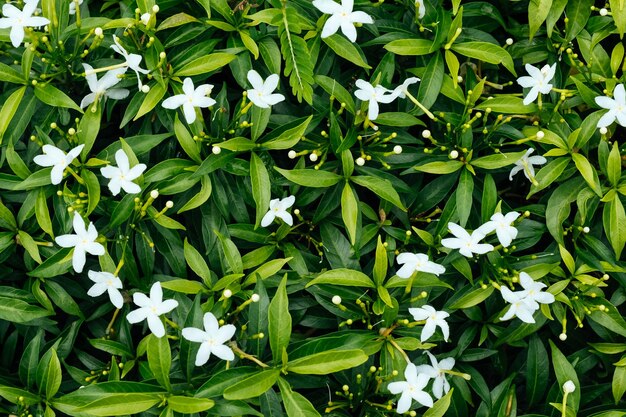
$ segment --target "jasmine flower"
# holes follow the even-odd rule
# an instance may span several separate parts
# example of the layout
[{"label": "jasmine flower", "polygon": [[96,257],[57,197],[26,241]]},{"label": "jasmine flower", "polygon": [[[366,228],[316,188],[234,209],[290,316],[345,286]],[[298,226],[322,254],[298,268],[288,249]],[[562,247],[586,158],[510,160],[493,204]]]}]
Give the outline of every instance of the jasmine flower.
[{"label": "jasmine flower", "polygon": [[147,74],[151,71],[141,68],[140,65],[143,57],[138,54],[128,53],[125,48],[121,44],[117,36],[113,35],[114,45],[111,45],[111,49],[112,49],[119,54],[125,59],[124,67],[130,68],[136,74],[138,82],[138,89],[141,90],[142,88],[142,84],[141,79],[139,74]]},{"label": "jasmine flower", "polygon": [[445,319],[449,317],[449,313],[442,311],[436,311],[431,305],[425,305],[420,308],[409,308],[408,311],[416,321],[421,321],[425,320],[426,322],[422,330],[421,337],[421,342],[428,340],[434,333],[438,325],[441,329],[445,341],[447,341],[449,337],[449,327]]},{"label": "jasmine flower", "polygon": [[0,18],[0,29],[11,28],[9,36],[12,44],[15,47],[20,46],[25,36],[24,27],[41,27],[49,24],[50,22],[47,18],[36,16],[32,16],[36,9],[39,2],[39,0],[24,0],[24,5],[23,10],[20,10],[13,5],[8,3],[4,4],[2,8],[2,12],[5,17]]},{"label": "jasmine flower", "polygon": [[395,93],[380,85],[375,87],[365,80],[358,79],[355,84],[359,89],[354,92],[354,94],[358,99],[369,102],[368,117],[370,120],[374,120],[378,117],[379,111],[379,107],[378,103],[391,103],[396,97]]},{"label": "jasmine flower", "polygon": [[614,88],[613,95],[613,99],[606,96],[600,96],[595,98],[595,102],[601,107],[610,110],[600,118],[597,124],[597,128],[605,128],[612,124],[615,120],[621,126],[626,127],[626,93],[624,84],[619,84]]},{"label": "jasmine flower", "polygon": [[450,391],[450,385],[446,378],[446,371],[452,370],[455,364],[455,358],[449,357],[438,362],[437,360],[429,351],[424,352],[429,356],[432,365],[423,365],[417,366],[417,370],[418,374],[425,374],[434,379],[432,389],[435,398],[439,399]]},{"label": "jasmine flower", "polygon": [[197,328],[184,328],[182,331],[182,336],[189,341],[201,343],[201,344],[196,356],[195,365],[200,366],[204,365],[209,360],[211,353],[223,360],[232,361],[234,358],[234,354],[231,348],[223,344],[231,339],[236,331],[236,326],[229,324],[220,327],[216,317],[210,312],[206,312],[203,317],[204,327],[204,331]]},{"label": "jasmine flower", "polygon": [[534,165],[541,165],[546,163],[547,161],[545,157],[537,155],[538,156],[529,156],[534,152],[534,148],[530,148],[526,151],[525,155],[516,162],[515,163],[515,167],[510,171],[509,179],[512,180],[514,175],[521,171],[523,172],[525,177],[534,183],[535,181],[534,177],[535,175]]},{"label": "jasmine flower", "polygon": [[413,400],[429,408],[433,406],[433,401],[431,396],[423,390],[429,381],[429,376],[425,374],[418,374],[417,367],[410,362],[405,369],[404,376],[406,381],[393,382],[388,384],[387,389],[393,394],[401,394],[396,411],[400,414],[407,412],[411,407]]},{"label": "jasmine flower", "polygon": [[106,178],[110,179],[108,187],[114,196],[118,195],[121,189],[130,194],[135,194],[141,192],[141,187],[132,181],[139,177],[146,168],[146,164],[137,164],[131,170],[128,157],[122,149],[120,149],[115,153],[115,157],[118,167],[111,166],[111,165],[101,168],[101,174]]},{"label": "jasmine flower", "polygon": [[257,71],[251,69],[247,74],[247,78],[251,85],[252,89],[247,90],[247,97],[255,106],[262,108],[269,108],[269,107],[285,100],[285,97],[281,94],[272,92],[277,88],[279,82],[279,78],[278,74],[272,74],[264,81]]},{"label": "jasmine flower", "polygon": [[108,71],[99,80],[92,66],[83,62],[83,66],[85,70],[85,76],[91,93],[87,94],[82,100],[80,105],[81,109],[86,107],[92,103],[98,101],[103,97],[109,97],[118,100],[126,98],[129,94],[129,90],[119,88],[115,89],[111,88],[121,81],[120,75],[124,74],[126,70],[123,68],[119,68]]},{"label": "jasmine flower", "polygon": [[90,270],[88,273],[88,278],[96,283],[88,290],[87,294],[92,297],[96,297],[101,295],[107,290],[111,302],[117,309],[121,309],[123,306],[123,298],[119,290],[123,287],[120,278],[108,272],[98,272]]},{"label": "jasmine flower", "polygon": [[511,244],[512,240],[516,238],[518,231],[512,224],[520,215],[520,213],[514,212],[510,212],[505,215],[501,213],[495,213],[492,215],[490,220],[478,228],[479,231],[486,235],[494,231],[495,230],[499,241],[503,247],[507,247]]},{"label": "jasmine flower", "polygon": [[104,255],[105,251],[104,246],[96,241],[99,234],[91,221],[86,230],[84,221],[78,212],[74,211],[73,228],[76,234],[68,234],[55,237],[55,242],[60,246],[66,248],[73,247],[72,266],[77,273],[81,273],[86,262],[86,253],[98,256]]},{"label": "jasmine flower", "polygon": [[206,108],[213,105],[217,102],[208,96],[212,91],[213,85],[209,84],[203,84],[195,88],[191,78],[185,78],[183,82],[183,94],[175,95],[164,100],[161,106],[168,109],[175,109],[181,106],[183,107],[183,112],[187,123],[192,124],[196,119],[196,113],[195,108]]},{"label": "jasmine flower", "polygon": [[427,255],[420,253],[412,253],[406,252],[397,256],[397,262],[404,265],[397,271],[396,275],[401,278],[409,278],[415,271],[431,273],[437,275],[441,274],[445,272],[445,267],[444,267],[429,260]]},{"label": "jasmine flower", "polygon": [[517,79],[517,83],[524,88],[531,88],[523,101],[523,104],[527,105],[533,102],[538,97],[539,93],[546,94],[550,93],[552,86],[550,82],[554,76],[556,71],[556,62],[552,66],[546,65],[540,69],[530,64],[526,64],[525,67],[530,76],[524,76]]},{"label": "jasmine flower", "polygon": [[147,319],[149,330],[158,338],[165,336],[165,329],[160,316],[171,311],[178,306],[178,301],[171,299],[167,300],[163,300],[163,294],[161,284],[157,281],[152,285],[149,297],[142,293],[133,293],[133,301],[139,308],[129,313],[126,318],[132,325]]},{"label": "jasmine flower", "polygon": [[265,214],[261,221],[261,226],[266,227],[270,225],[274,220],[277,217],[281,218],[284,222],[290,226],[294,225],[293,224],[293,217],[286,210],[292,206],[295,202],[295,196],[292,195],[283,199],[272,199],[270,202],[270,207],[269,211]]},{"label": "jasmine flower", "polygon": [[493,246],[489,244],[482,244],[478,242],[485,237],[485,234],[478,229],[473,231],[471,235],[464,229],[455,223],[449,222],[448,227],[450,231],[456,238],[450,238],[442,239],[441,243],[444,247],[452,249],[459,249],[459,251],[463,256],[472,257],[474,253],[477,254],[484,254],[493,250]]},{"label": "jasmine flower", "polygon": [[369,15],[361,11],[353,12],[353,0],[341,0],[341,5],[331,0],[315,0],[311,3],[323,13],[331,15],[323,26],[321,37],[325,38],[335,34],[341,28],[342,33],[352,42],[356,42],[357,34],[354,23],[362,23],[373,24],[373,19]]},{"label": "jasmine flower", "polygon": [[42,146],[43,155],[38,155],[33,158],[33,162],[40,166],[47,167],[52,166],[51,174],[51,182],[53,185],[57,185],[62,181],[63,177],[64,171],[81,152],[85,145],[82,144],[70,150],[67,154],[55,146],[46,144]]}]

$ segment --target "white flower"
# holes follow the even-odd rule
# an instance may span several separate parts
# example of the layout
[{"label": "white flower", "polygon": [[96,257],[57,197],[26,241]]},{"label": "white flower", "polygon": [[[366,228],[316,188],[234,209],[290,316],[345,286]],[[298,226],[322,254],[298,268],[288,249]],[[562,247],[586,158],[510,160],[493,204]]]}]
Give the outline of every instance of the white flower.
[{"label": "white flower", "polygon": [[500,288],[503,298],[512,305],[505,315],[500,320],[507,320],[516,317],[527,323],[535,323],[533,316],[534,312],[539,309],[539,303],[544,304],[549,304],[554,302],[555,298],[553,294],[541,291],[541,289],[547,287],[544,283],[534,281],[526,272],[520,272],[520,280],[523,290],[514,292],[504,285]]},{"label": "white flower", "polygon": [[433,394],[437,399],[439,399],[450,391],[450,385],[445,376],[447,371],[451,371],[455,364],[455,358],[449,357],[438,362],[437,360],[429,351],[424,352],[429,356],[432,365],[423,365],[417,366],[417,372],[420,374],[425,374],[434,379],[432,388]]},{"label": "white flower", "polygon": [[140,19],[142,23],[146,26],[148,26],[149,21],[152,15],[149,13],[145,13],[141,15]]},{"label": "white flower", "polygon": [[624,84],[619,84],[614,88],[613,95],[613,99],[606,96],[600,96],[595,98],[595,102],[601,107],[610,110],[600,118],[597,124],[597,128],[607,127],[615,121],[621,126],[626,127],[626,93]]},{"label": "white flower", "polygon": [[206,108],[214,105],[217,101],[207,96],[212,92],[213,85],[209,84],[203,84],[194,89],[194,85],[191,78],[185,78],[182,89],[184,94],[175,95],[170,97],[163,101],[162,107],[169,109],[175,109],[182,106],[186,121],[190,124],[196,120],[196,116],[195,107]]},{"label": "white flower", "polygon": [[[74,0],[70,0],[69,7],[69,13],[70,15],[74,15],[76,12],[76,4]],[[84,0],[78,0],[78,4],[79,6],[82,5],[83,1]]]},{"label": "white flower", "polygon": [[82,63],[85,70],[85,77],[91,92],[84,97],[81,102],[80,107],[83,108],[96,101],[99,101],[102,96],[118,100],[126,98],[129,94],[129,90],[117,88],[115,89],[110,88],[122,81],[119,75],[125,74],[126,68],[118,68],[107,72],[98,80],[97,76],[90,64]]},{"label": "white flower", "polygon": [[136,164],[131,170],[128,157],[122,149],[120,149],[115,153],[115,157],[118,167],[111,166],[111,165],[101,168],[101,174],[106,178],[110,179],[108,187],[114,196],[118,195],[121,189],[130,194],[135,194],[141,192],[141,187],[133,182],[132,181],[138,178],[146,168],[146,164]]},{"label": "white flower", "polygon": [[229,324],[220,327],[216,318],[212,313],[208,312],[203,316],[204,327],[204,331],[197,328],[184,328],[182,331],[182,336],[189,341],[202,343],[201,344],[196,356],[195,365],[200,366],[204,365],[209,359],[212,353],[221,359],[231,361],[234,359],[234,354],[231,348],[223,344],[232,338],[236,331],[236,326]]},{"label": "white flower", "polygon": [[442,311],[436,311],[431,305],[425,305],[420,308],[409,308],[408,311],[416,321],[420,321],[427,320],[421,332],[421,342],[425,342],[427,340],[433,335],[437,326],[441,328],[445,341],[447,341],[449,337],[449,327],[445,319],[449,317],[449,313]]},{"label": "white flower", "polygon": [[2,8],[2,12],[5,17],[0,18],[0,29],[11,28],[9,36],[13,46],[18,47],[23,41],[25,34],[24,27],[39,27],[50,24],[50,22],[47,18],[36,16],[32,16],[37,8],[39,0],[24,0],[24,5],[23,10],[20,10],[11,4],[5,3]]},{"label": "white flower", "polygon": [[38,165],[45,167],[53,167],[51,171],[51,182],[53,185],[57,185],[62,181],[63,177],[64,171],[81,152],[85,145],[82,144],[72,149],[67,154],[55,146],[46,144],[42,146],[43,155],[38,155],[33,158],[33,161]]},{"label": "white flower", "polygon": [[264,81],[257,71],[251,69],[247,74],[247,78],[252,87],[252,89],[247,90],[247,96],[253,104],[261,108],[269,108],[269,107],[285,100],[285,97],[281,94],[272,92],[277,88],[279,81],[279,74],[272,74]]},{"label": "white flower", "polygon": [[547,65],[547,64],[540,69],[530,64],[526,64],[525,67],[530,76],[524,76],[517,79],[517,83],[524,88],[531,88],[531,89],[523,100],[523,104],[527,105],[533,102],[537,98],[539,93],[546,94],[550,93],[552,86],[550,82],[554,76],[556,71],[556,62],[551,66]]},{"label": "white flower", "polygon": [[359,78],[355,84],[359,89],[354,92],[354,95],[361,100],[369,102],[368,117],[370,120],[374,120],[378,117],[379,109],[378,103],[391,103],[396,97],[394,92],[380,85],[374,87],[368,82]]},{"label": "white flower", "polygon": [[520,215],[520,213],[514,212],[510,212],[505,215],[501,213],[494,213],[489,221],[484,224],[477,229],[485,235],[495,231],[499,241],[503,247],[508,247],[517,236],[518,231],[512,224]]},{"label": "white flower", "polygon": [[[151,71],[141,68],[140,64],[142,60],[142,56],[138,54],[128,53],[125,48],[121,45],[117,36],[113,35],[114,43],[111,47],[114,51],[121,55],[125,60],[125,66],[135,72],[138,82],[138,89],[141,90],[142,88],[142,84],[141,79],[139,74],[147,74]],[[124,71],[125,73],[126,69],[125,67]]]},{"label": "white flower", "polygon": [[571,380],[567,380],[563,385],[563,392],[567,394],[572,393],[576,390],[576,387],[573,381]]},{"label": "white flower", "polygon": [[167,300],[163,300],[163,294],[161,284],[157,281],[152,285],[149,297],[142,293],[133,293],[133,301],[139,308],[129,313],[126,318],[132,325],[147,319],[149,330],[158,338],[165,336],[165,329],[160,316],[171,311],[178,306],[178,301],[171,299]]},{"label": "white flower", "polygon": [[545,157],[539,155],[530,157],[528,156],[535,151],[533,148],[529,148],[526,152],[525,155],[516,162],[515,163],[515,167],[510,171],[509,179],[512,180],[514,175],[515,175],[522,170],[526,178],[533,182],[535,174],[534,165],[541,165],[546,163],[547,161]]},{"label": "white flower", "polygon": [[96,241],[99,234],[91,221],[86,230],[83,218],[74,210],[73,227],[75,234],[68,234],[55,237],[55,242],[60,246],[65,248],[74,247],[72,262],[74,270],[78,273],[82,272],[84,266],[86,261],[86,253],[98,256],[104,255],[105,251],[104,246]]},{"label": "white flower", "polygon": [[423,390],[429,381],[428,375],[424,374],[418,374],[415,364],[409,363],[404,372],[405,381],[392,382],[388,384],[387,389],[393,394],[402,394],[398,402],[397,413],[402,414],[411,409],[412,399],[427,407],[433,407],[433,401],[431,396]]},{"label": "white flower", "polygon": [[289,208],[295,203],[295,196],[292,195],[283,199],[272,199],[270,202],[270,207],[269,211],[265,214],[261,221],[261,226],[266,227],[270,225],[274,220],[277,217],[281,218],[284,222],[290,226],[294,225],[293,224],[293,219],[290,213],[286,211]]},{"label": "white flower", "polygon": [[420,19],[424,18],[426,11],[424,0],[416,0],[415,3],[415,5],[418,9],[418,18]]},{"label": "white flower", "polygon": [[493,246],[489,244],[482,244],[478,242],[486,236],[479,230],[474,230],[471,235],[464,229],[455,223],[449,222],[448,227],[451,232],[456,238],[450,238],[442,239],[441,243],[444,247],[452,249],[458,249],[461,254],[467,257],[472,257],[474,253],[477,254],[484,254],[493,250]]},{"label": "white flower", "polygon": [[360,11],[353,12],[353,0],[342,0],[340,5],[331,0],[314,0],[313,5],[323,13],[331,15],[323,26],[321,37],[325,38],[335,34],[341,28],[342,33],[352,42],[356,42],[357,34],[354,23],[362,23],[373,24],[373,18],[364,12]]},{"label": "white flower", "polygon": [[405,264],[397,271],[396,275],[401,278],[408,278],[416,271],[430,273],[437,275],[444,273],[446,268],[443,266],[428,260],[428,256],[425,254],[404,252],[396,257],[398,264]]},{"label": "white flower", "polygon": [[121,280],[116,276],[108,272],[98,272],[90,270],[88,273],[88,278],[96,283],[88,290],[87,294],[92,297],[96,297],[101,295],[107,290],[111,302],[117,309],[121,309],[123,306],[123,298],[119,290],[123,287]]},{"label": "white flower", "polygon": [[406,94],[409,86],[414,84],[420,81],[420,79],[416,77],[411,77],[407,79],[401,84],[394,89],[392,94],[396,97],[402,98],[406,98]]}]

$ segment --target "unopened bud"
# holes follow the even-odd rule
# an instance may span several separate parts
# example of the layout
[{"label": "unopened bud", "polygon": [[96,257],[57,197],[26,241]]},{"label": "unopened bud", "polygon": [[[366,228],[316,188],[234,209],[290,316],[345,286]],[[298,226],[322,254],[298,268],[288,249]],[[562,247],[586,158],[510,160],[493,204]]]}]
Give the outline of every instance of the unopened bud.
[{"label": "unopened bud", "polygon": [[608,130],[606,127],[602,127],[599,129],[600,133],[600,134],[605,135],[607,134]]},{"label": "unopened bud", "polygon": [[362,157],[358,157],[355,162],[359,166],[363,166],[365,163],[365,159]]},{"label": "unopened bud", "polygon": [[223,291],[223,297],[227,299],[231,297],[232,295],[232,291],[228,289],[227,289]]},{"label": "unopened bud", "polygon": [[174,203],[170,200],[168,201],[167,201],[165,205],[168,209],[173,207],[174,205]]},{"label": "unopened bud", "polygon": [[567,339],[567,335],[565,333],[561,333],[559,336],[559,338],[561,341],[565,341]]},{"label": "unopened bud", "polygon": [[142,84],[141,90],[144,94],[148,93],[150,91],[150,87],[149,86],[144,84],[143,86]]},{"label": "unopened bud", "polygon": [[103,35],[103,29],[100,27],[96,27],[94,31],[94,34],[99,37]]},{"label": "unopened bud", "polygon": [[294,150],[290,150],[288,153],[288,157],[291,159],[295,159],[297,156],[297,152]]},{"label": "unopened bud", "polygon": [[398,145],[396,145],[395,147],[394,145],[393,152],[396,154],[401,154],[403,150],[402,146]]},{"label": "unopened bud", "polygon": [[340,305],[342,301],[342,298],[340,296],[336,295],[332,297],[332,303],[336,305]]},{"label": "unopened bud", "polygon": [[310,161],[312,162],[316,162],[318,159],[318,155],[315,153],[311,153],[309,156]]},{"label": "unopened bud", "polygon": [[152,8],[153,13],[158,13],[160,9],[158,5],[154,5]]},{"label": "unopened bud", "polygon": [[159,194],[158,190],[152,190],[150,193],[150,197],[154,199],[156,199],[159,195]]},{"label": "unopened bud", "polygon": [[424,130],[422,133],[422,137],[425,138],[430,138],[431,136],[431,132],[428,130]]},{"label": "unopened bud", "polygon": [[217,146],[213,146],[212,149],[212,153],[216,155],[220,154],[221,152],[221,148]]},{"label": "unopened bud", "polygon": [[608,14],[608,10],[605,8],[601,8],[599,12],[600,15],[603,16],[607,16]]},{"label": "unopened bud", "polygon": [[589,233],[590,232],[590,228],[587,226],[586,225],[583,229],[584,234],[585,233]]},{"label": "unopened bud", "polygon": [[255,303],[259,301],[260,299],[260,298],[259,294],[255,294],[257,293],[253,294],[252,293],[251,300],[251,301]]},{"label": "unopened bud", "polygon": [[541,140],[542,139],[544,138],[545,134],[543,131],[538,131],[536,134],[537,138]]},{"label": "unopened bud", "polygon": [[568,393],[566,394],[573,393],[576,389],[576,387],[573,381],[569,380],[563,384],[563,389],[564,393]]},{"label": "unopened bud", "polygon": [[506,40],[506,44],[510,46],[511,45],[515,42],[514,41],[512,38],[507,38]]},{"label": "unopened bud", "polygon": [[452,150],[449,154],[449,158],[451,159],[455,159],[458,158],[459,154],[457,150]]}]

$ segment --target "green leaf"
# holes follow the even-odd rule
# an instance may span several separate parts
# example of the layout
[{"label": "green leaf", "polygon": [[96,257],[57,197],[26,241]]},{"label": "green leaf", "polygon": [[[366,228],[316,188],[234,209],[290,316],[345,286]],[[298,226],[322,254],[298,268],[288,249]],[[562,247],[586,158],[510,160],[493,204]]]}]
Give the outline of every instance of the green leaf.
[{"label": "green leaf", "polygon": [[321,417],[321,415],[317,412],[313,406],[305,397],[298,393],[293,391],[290,386],[289,383],[282,378],[278,378],[278,383],[283,401],[283,405],[287,413],[288,417],[300,417],[304,416],[309,417]]},{"label": "green leaf", "polygon": [[457,171],[463,167],[463,162],[453,160],[449,161],[440,161],[430,162],[413,168],[418,171],[423,172],[434,174],[449,174]]},{"label": "green leaf", "polygon": [[553,342],[549,339],[552,355],[552,363],[560,389],[566,381],[570,380],[575,384],[576,390],[568,395],[567,405],[573,409],[575,414],[578,412],[581,396],[581,386],[574,368],[572,365]]},{"label": "green leaf", "polygon": [[250,110],[250,115],[251,133],[250,131],[252,141],[255,142],[265,130],[269,121],[271,113],[271,108],[261,108],[257,106],[253,106]]},{"label": "green leaf", "polygon": [[538,336],[534,335],[529,339],[526,366],[526,395],[529,405],[537,403],[544,397],[549,379],[549,368],[548,355],[543,343]]},{"label": "green leaf", "polygon": [[453,51],[465,56],[487,62],[493,64],[501,64],[514,75],[516,76],[513,60],[509,53],[506,50],[499,46],[488,42],[466,42],[464,43],[454,43],[451,47]]},{"label": "green leaf", "polygon": [[568,22],[565,35],[566,41],[572,41],[584,28],[591,14],[591,8],[594,4],[594,0],[578,0],[573,2],[571,1],[567,2],[567,5],[565,11],[568,18]]},{"label": "green leaf", "polygon": [[416,117],[408,113],[400,112],[383,112],[385,113],[380,113],[376,119],[376,124],[385,126],[402,127],[407,127],[419,125],[420,126],[425,126],[425,123]]},{"label": "green leaf", "polygon": [[585,182],[579,177],[570,180],[562,184],[553,192],[548,201],[546,208],[546,225],[550,233],[557,242],[564,245],[563,234],[563,222],[569,215],[571,209],[570,204],[575,201],[581,190],[585,187]]},{"label": "green leaf", "polygon": [[457,189],[455,193],[457,213],[459,217],[459,222],[460,226],[465,227],[467,221],[471,212],[473,199],[472,196],[473,195],[474,183],[471,173],[466,169],[462,171]]},{"label": "green leaf", "polygon": [[600,197],[604,196],[603,195],[598,175],[594,167],[590,163],[583,155],[576,153],[572,154],[572,158],[578,170],[581,174],[591,189]]},{"label": "green leaf", "polygon": [[491,109],[492,112],[507,114],[523,114],[536,113],[538,112],[538,108],[536,104],[532,103],[528,105],[523,104],[523,98],[512,96],[498,96],[486,100],[475,107],[475,109],[484,110]]},{"label": "green leaf", "polygon": [[150,90],[145,96],[142,103],[133,119],[134,122],[149,112],[157,106],[161,101],[167,91],[167,87],[168,83],[167,82],[163,83],[157,83],[152,86]]},{"label": "green leaf", "polygon": [[617,405],[623,396],[626,391],[626,367],[622,366],[616,367],[613,375],[612,384],[612,392],[615,403]]},{"label": "green leaf", "polygon": [[177,139],[179,143],[185,152],[191,159],[199,164],[203,161],[200,156],[200,149],[198,144],[193,138],[183,123],[179,119],[178,112],[175,117],[174,124],[174,131]]},{"label": "green leaf", "polygon": [[16,84],[25,84],[25,80],[19,72],[11,67],[3,63],[0,63],[0,81],[5,82]]},{"label": "green leaf", "polygon": [[570,158],[566,157],[560,157],[551,161],[540,169],[535,176],[535,179],[539,185],[532,184],[528,197],[529,197],[539,191],[544,189],[554,182],[563,172],[570,163]]},{"label": "green leaf", "polygon": [[348,91],[339,83],[333,78],[328,77],[323,75],[315,75],[315,82],[327,93],[332,97],[339,101],[339,103],[345,103],[347,109],[351,114],[355,114],[355,105],[354,100]]},{"label": "green leaf", "polygon": [[188,200],[177,212],[179,214],[186,211],[199,207],[207,201],[211,195],[212,191],[212,185],[210,177],[207,175],[200,177],[201,188],[198,193]]},{"label": "green leaf", "polygon": [[81,157],[83,160],[87,158],[94,144],[100,129],[102,106],[97,106],[97,103],[93,103],[83,115],[77,129],[78,143],[85,145],[81,153]]},{"label": "green leaf", "polygon": [[[285,274],[275,294],[270,303],[268,313],[268,328],[270,345],[275,363],[279,363],[289,343],[292,327],[291,329],[292,319],[289,310],[289,302],[286,289],[287,277]],[[261,393],[266,391],[264,389]]]},{"label": "green leaf", "polygon": [[269,208],[271,193],[271,185],[269,175],[264,163],[256,153],[252,152],[250,158],[250,176],[252,188],[252,193],[256,206],[256,217],[255,228],[259,227],[262,219]]},{"label": "green leaf", "polygon": [[417,56],[429,54],[431,51],[432,45],[432,41],[425,39],[398,39],[400,40],[395,40],[388,43],[384,46],[385,49],[397,55],[407,56]]},{"label": "green leaf", "polygon": [[171,352],[167,336],[159,338],[151,334],[148,336],[147,349],[147,355],[149,367],[157,381],[160,385],[168,390],[171,390],[170,379],[169,377],[172,359],[171,356]]},{"label": "green leaf", "polygon": [[199,413],[207,410],[211,408],[215,405],[215,401],[208,399],[174,395],[167,398],[167,402],[169,407],[174,411],[179,413],[188,414]]},{"label": "green leaf", "polygon": [[372,191],[384,200],[388,201],[405,212],[407,210],[393,186],[389,180],[373,176],[363,175],[359,176],[354,176],[350,178],[351,181]]},{"label": "green leaf", "polygon": [[337,268],[324,272],[306,284],[305,289],[313,285],[324,284],[331,284],[341,286],[366,287],[367,288],[376,288],[374,282],[365,274],[359,271],[342,268]]},{"label": "green leaf", "polygon": [[597,323],[617,334],[622,336],[626,336],[626,322],[621,314],[613,304],[606,300],[601,301],[605,308],[604,311],[597,309],[592,310],[592,313],[587,316]]},{"label": "green leaf", "polygon": [[319,375],[325,375],[352,368],[356,366],[360,365],[368,360],[368,356],[360,349],[352,349],[348,350],[331,350],[307,356],[291,361],[287,364],[287,371],[293,372],[298,374]]},{"label": "green leaf", "polygon": [[82,113],[82,109],[68,96],[60,90],[55,87],[50,83],[44,84],[38,83],[34,89],[34,93],[37,98],[44,103],[53,107],[63,107],[72,109]]},{"label": "green leaf", "polygon": [[85,182],[87,188],[88,196],[88,205],[86,215],[91,214],[98,204],[100,200],[100,185],[97,176],[92,172],[85,169],[81,171],[81,176]]},{"label": "green leaf", "polygon": [[546,19],[552,5],[552,0],[530,0],[528,8],[529,30],[529,36],[531,41],[534,35]]},{"label": "green leaf", "polygon": [[620,35],[620,39],[624,39],[624,34],[626,31],[626,2],[623,0],[609,0],[609,2],[613,19]]},{"label": "green leaf", "polygon": [[201,278],[205,284],[211,282],[211,275],[210,270],[206,262],[198,250],[196,250],[188,241],[185,237],[184,244],[184,253],[185,259],[190,268]]},{"label": "green leaf", "polygon": [[[43,187],[39,192],[37,197],[37,201],[35,207],[35,213],[37,221],[42,230],[53,238],[54,234],[53,230],[45,193]],[[0,202],[0,217],[2,217],[1,210],[2,206]]]},{"label": "green leaf", "polygon": [[[224,390],[224,398],[228,400],[240,400],[258,397],[273,386],[279,377],[280,369],[268,369],[256,373],[230,386]],[[292,325],[289,322],[289,327]]]},{"label": "green leaf", "polygon": [[20,243],[28,253],[37,263],[41,264],[42,260],[39,254],[39,250],[37,245],[33,238],[27,233],[19,229],[18,233],[19,241]]},{"label": "green leaf", "polygon": [[188,63],[181,68],[174,71],[174,75],[179,77],[186,76],[191,76],[203,74],[206,75],[210,72],[216,70],[225,66],[235,59],[236,55],[229,53],[219,52],[200,57]]},{"label": "green leaf", "polygon": [[44,394],[47,399],[52,399],[59,389],[62,379],[62,374],[60,362],[55,348],[51,347],[43,356],[37,367],[37,382],[40,394]]},{"label": "green leaf", "polygon": [[270,150],[281,150],[290,149],[296,145],[303,137],[306,130],[314,115],[310,115],[303,122],[292,128],[286,130],[276,137],[266,142],[262,143],[262,148]]},{"label": "green leaf", "polygon": [[445,72],[443,55],[437,52],[429,61],[424,73],[421,79],[417,96],[417,99],[425,108],[430,109],[437,99],[441,90],[443,82],[443,77]]},{"label": "green leaf", "polygon": [[373,274],[374,281],[377,286],[382,285],[386,277],[387,273],[388,265],[387,250],[383,243],[380,235],[378,235],[375,257],[375,261],[372,274]]},{"label": "green leaf", "polygon": [[617,187],[621,176],[621,159],[619,147],[618,143],[614,142],[611,150],[609,156],[607,164],[608,178],[610,182],[613,187]]},{"label": "green leaf", "polygon": [[322,38],[323,42],[327,44],[338,56],[343,58],[362,68],[371,69],[363,57],[362,52],[356,43],[352,43],[344,36],[337,34],[335,34],[328,37]]},{"label": "green leaf", "polygon": [[423,417],[443,417],[448,409],[450,405],[452,396],[454,391],[453,387],[447,394],[435,402],[432,407],[427,410],[423,415]]},{"label": "green leaf", "polygon": [[287,170],[274,166],[274,169],[290,181],[296,184],[308,187],[321,188],[327,188],[336,184],[344,178],[337,174],[327,171],[307,169],[299,169]]},{"label": "green leaf", "polygon": [[341,200],[341,206],[342,218],[349,236],[351,244],[354,246],[356,242],[356,237],[359,212],[358,203],[350,186],[347,182],[343,189]]},{"label": "green leaf", "polygon": [[234,243],[228,238],[216,231],[214,232],[218,237],[222,245],[226,260],[229,266],[232,273],[239,274],[243,272],[243,263],[239,251]]},{"label": "green leaf", "polygon": [[32,305],[22,300],[0,296],[0,319],[15,323],[26,323],[33,320],[51,315],[54,313],[40,307]]},{"label": "green leaf", "polygon": [[1,397],[14,404],[18,404],[19,403],[18,399],[24,399],[23,403],[29,405],[37,404],[41,401],[40,397],[25,390],[4,385],[0,384],[0,397]]},{"label": "green leaf", "polygon": [[26,90],[26,87],[21,87],[12,93],[6,100],[0,110],[0,144],[2,144],[3,138],[6,131],[17,110]]},{"label": "green leaf", "polygon": [[457,299],[451,298],[450,300],[450,304],[445,308],[455,310],[460,309],[464,309],[472,307],[480,303],[486,299],[492,294],[494,290],[493,286],[489,286],[483,289],[480,285],[475,287],[461,296],[455,298]]}]

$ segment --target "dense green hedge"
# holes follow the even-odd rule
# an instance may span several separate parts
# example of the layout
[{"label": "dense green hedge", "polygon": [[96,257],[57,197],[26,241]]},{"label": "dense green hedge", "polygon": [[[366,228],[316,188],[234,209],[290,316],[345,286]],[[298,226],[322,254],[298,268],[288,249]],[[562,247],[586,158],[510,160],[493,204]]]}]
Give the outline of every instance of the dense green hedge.
[{"label": "dense green hedge", "polygon": [[221,416],[381,416],[403,413],[413,416],[546,416],[617,417],[626,415],[626,322],[622,315],[626,294],[626,271],[622,256],[626,238],[626,181],[622,176],[626,111],[624,43],[626,7],[623,0],[522,0],[518,1],[422,0],[314,0],[162,0],[21,0],[3,5],[0,34],[0,414],[18,416],[216,415]]}]

